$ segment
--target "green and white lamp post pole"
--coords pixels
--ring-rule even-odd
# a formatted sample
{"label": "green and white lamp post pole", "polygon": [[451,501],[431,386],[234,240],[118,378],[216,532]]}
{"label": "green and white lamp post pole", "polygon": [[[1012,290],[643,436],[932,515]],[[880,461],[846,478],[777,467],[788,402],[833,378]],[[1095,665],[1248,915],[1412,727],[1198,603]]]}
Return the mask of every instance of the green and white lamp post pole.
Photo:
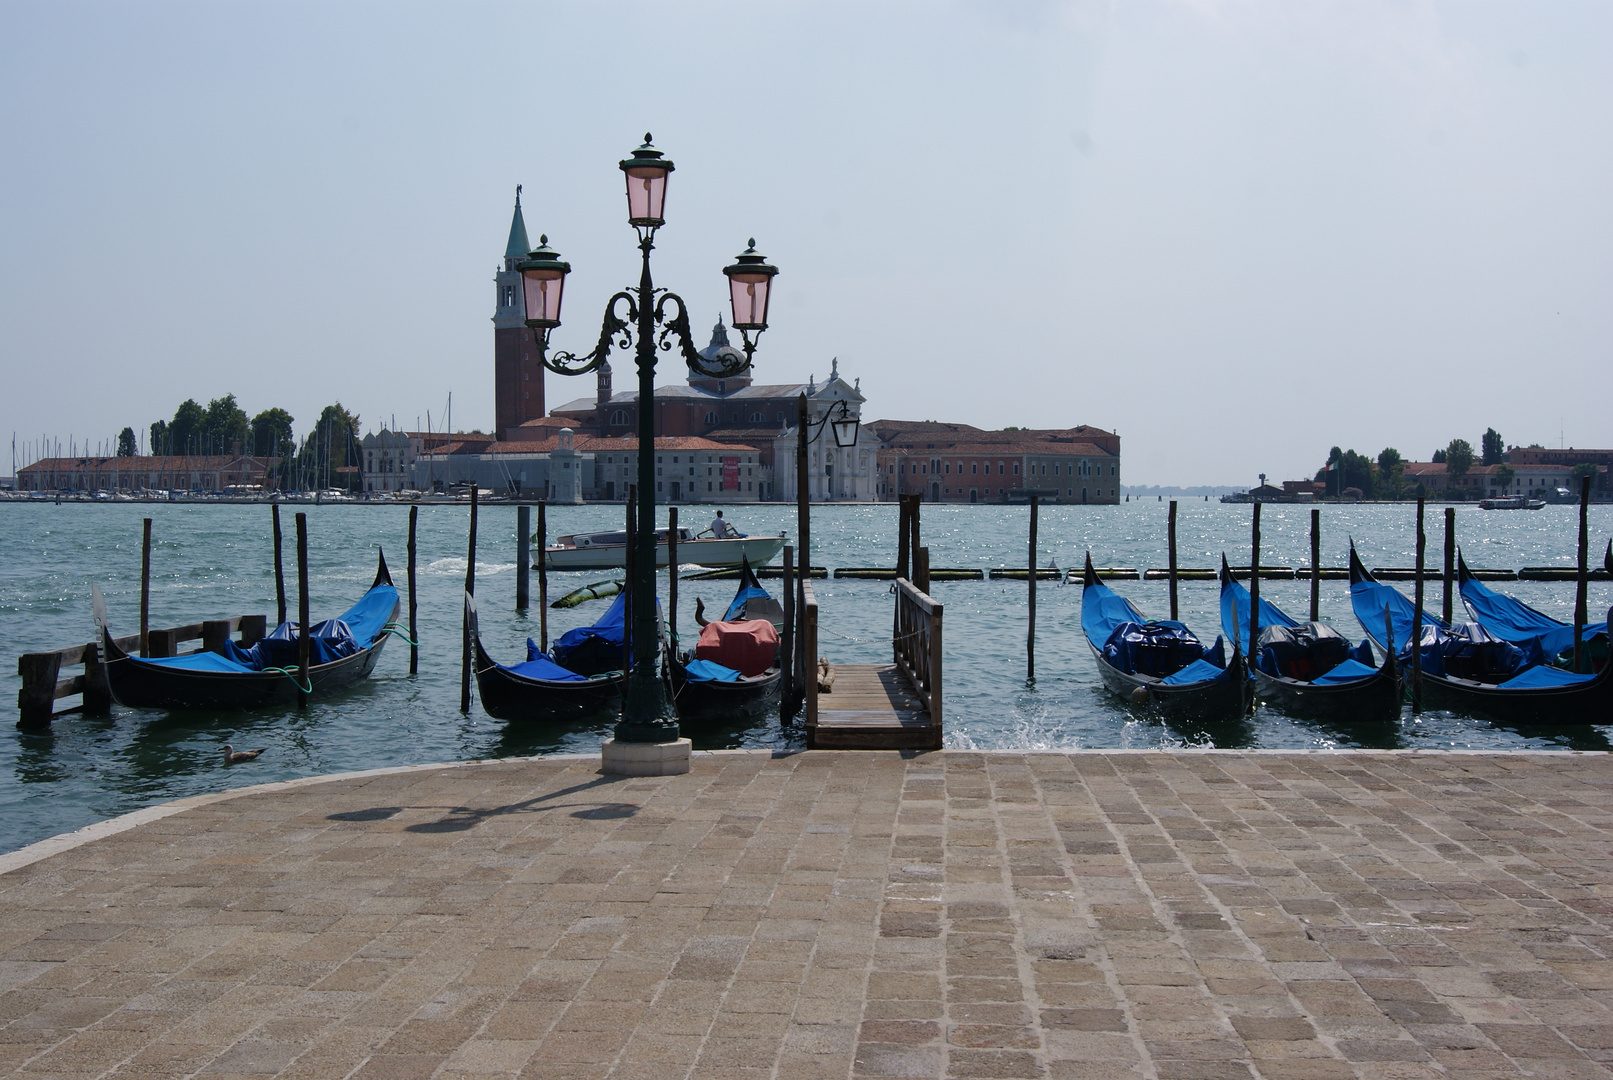
{"label": "green and white lamp post pole", "polygon": [[691,336],[686,306],[679,295],[653,285],[649,263],[656,230],[663,224],[667,180],[675,165],[652,146],[650,135],[619,167],[625,175],[630,224],[636,231],[642,258],[641,278],[636,288],[615,293],[608,302],[594,351],[582,356],[564,352],[548,355],[549,333],[559,326],[564,283],[570,268],[540,235],[540,245],[516,266],[522,275],[527,325],[535,331],[541,358],[548,369],[567,376],[590,373],[607,360],[613,345],[624,350],[634,345],[638,374],[638,500],[631,612],[633,664],[614,741],[624,744],[674,743],[679,737],[676,715],[660,677],[656,568],[654,436],[654,378],[657,352],[678,348],[689,369],[714,378],[727,378],[749,369],[760,333],[766,329],[772,278],[779,272],[751,246],[723,271],[730,283],[733,327],[743,335],[744,356],[732,349],[711,360],[701,357]]}

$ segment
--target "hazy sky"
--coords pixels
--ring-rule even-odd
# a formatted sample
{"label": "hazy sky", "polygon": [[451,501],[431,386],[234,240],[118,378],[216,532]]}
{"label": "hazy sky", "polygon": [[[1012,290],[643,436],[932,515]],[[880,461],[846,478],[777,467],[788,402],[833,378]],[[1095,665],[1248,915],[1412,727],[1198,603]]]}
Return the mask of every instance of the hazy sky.
{"label": "hazy sky", "polygon": [[[751,236],[782,272],[755,374],[762,383],[824,376],[834,355],[869,398],[865,416],[1048,427],[1089,423],[1120,431],[1127,483],[1240,483],[1310,474],[1333,444],[1425,460],[1436,446],[1497,427],[1509,442],[1612,446],[1613,265],[1613,4],[1227,0],[1085,3],[315,4],[0,3],[0,436],[100,439],[171,416],[179,400],[234,393],[249,413],[281,405],[304,427],[334,398],[372,425],[439,417],[452,390],[455,427],[492,426],[492,277],[504,248],[514,186],[523,182],[530,234],[545,232],[572,264],[559,348],[590,348],[606,296],[638,276],[617,163],[648,129],[676,164],[655,262],[657,280],[689,300],[701,336],[727,304],[721,269]],[[592,393],[592,379],[548,375],[550,404]]]}

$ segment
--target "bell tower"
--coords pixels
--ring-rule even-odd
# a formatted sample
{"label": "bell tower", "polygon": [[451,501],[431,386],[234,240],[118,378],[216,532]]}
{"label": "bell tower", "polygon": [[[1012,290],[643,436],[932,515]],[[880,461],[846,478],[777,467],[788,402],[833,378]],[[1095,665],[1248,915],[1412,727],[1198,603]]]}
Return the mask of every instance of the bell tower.
{"label": "bell tower", "polygon": [[513,430],[525,421],[542,417],[546,413],[543,371],[534,332],[525,325],[524,301],[517,263],[526,257],[530,249],[520,202],[521,188],[518,184],[512,221],[502,266],[496,275],[496,306],[493,318],[495,334],[495,433],[499,440],[514,438]]}

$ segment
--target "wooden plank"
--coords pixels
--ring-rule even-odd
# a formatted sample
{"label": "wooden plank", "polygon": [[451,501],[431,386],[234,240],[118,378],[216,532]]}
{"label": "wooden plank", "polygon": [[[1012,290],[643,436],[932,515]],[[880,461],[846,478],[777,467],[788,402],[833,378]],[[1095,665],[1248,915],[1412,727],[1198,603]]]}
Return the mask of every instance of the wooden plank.
{"label": "wooden plank", "polygon": [[819,748],[852,749],[928,749],[938,745],[940,732],[904,674],[893,664],[873,665],[836,665],[834,692],[820,696],[812,743]]}

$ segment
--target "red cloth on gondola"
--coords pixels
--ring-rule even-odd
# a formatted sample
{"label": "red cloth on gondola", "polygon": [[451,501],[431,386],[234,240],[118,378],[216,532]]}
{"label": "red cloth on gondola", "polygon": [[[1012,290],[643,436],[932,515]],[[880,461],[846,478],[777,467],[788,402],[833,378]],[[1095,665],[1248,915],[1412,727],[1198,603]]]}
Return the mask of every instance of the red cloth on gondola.
{"label": "red cloth on gondola", "polygon": [[711,661],[736,670],[746,677],[761,675],[776,664],[778,649],[778,633],[766,619],[733,622],[714,621],[707,624],[702,630],[695,652],[696,658]]}

